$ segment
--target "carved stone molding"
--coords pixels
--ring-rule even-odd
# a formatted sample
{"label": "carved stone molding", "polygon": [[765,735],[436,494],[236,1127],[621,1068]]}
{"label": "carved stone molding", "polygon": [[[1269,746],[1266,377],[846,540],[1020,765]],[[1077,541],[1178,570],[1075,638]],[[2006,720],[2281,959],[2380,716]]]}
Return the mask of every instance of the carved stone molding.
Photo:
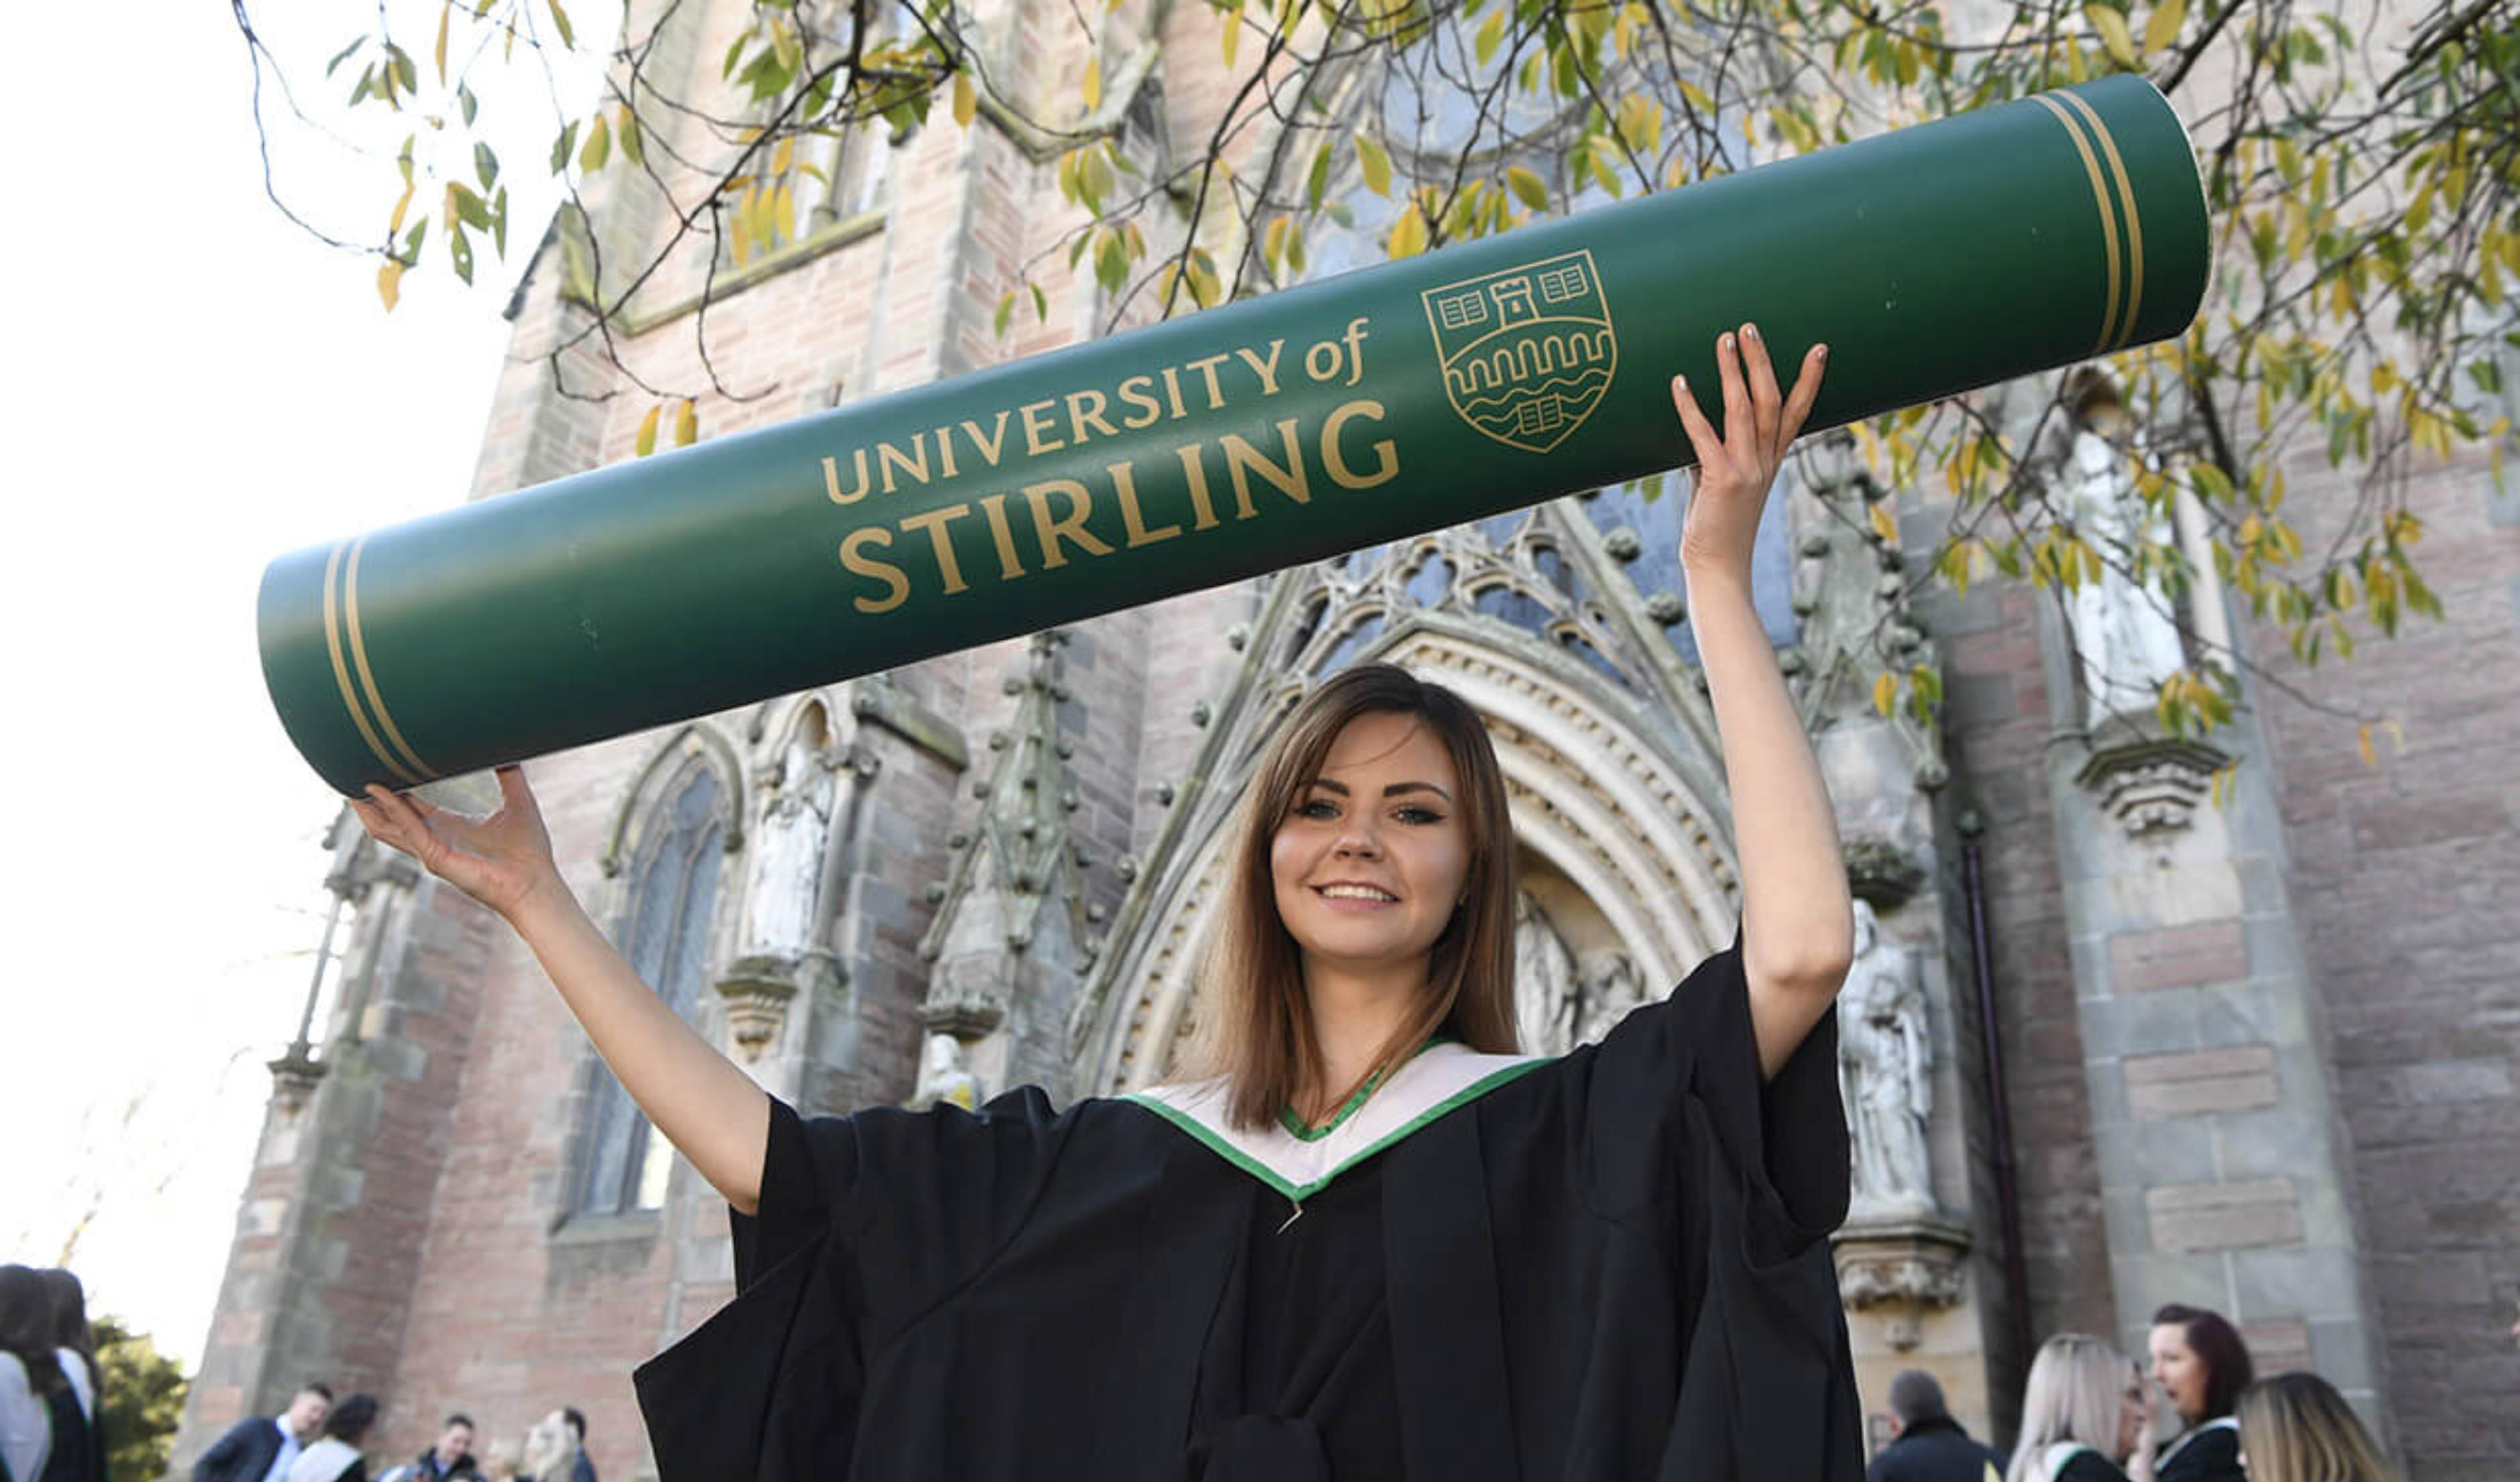
{"label": "carved stone molding", "polygon": [[313,1058],[302,1040],[281,1057],[267,1063],[274,1080],[273,1100],[285,1116],[293,1118],[307,1103],[329,1067]]}
{"label": "carved stone molding", "polygon": [[1899,846],[1885,840],[1858,838],[1845,845],[1845,859],[1852,892],[1881,912],[1894,911],[1912,897],[1924,882],[1925,872],[1912,856]]}
{"label": "carved stone molding", "polygon": [[785,1030],[789,1005],[798,993],[798,963],[790,959],[765,956],[749,956],[737,959],[714,985],[727,1010],[730,1038],[745,1062],[757,1060],[765,1049],[776,1043]]}
{"label": "carved stone molding", "polygon": [[2096,748],[2077,778],[2077,784],[2095,795],[2104,814],[2116,822],[2131,840],[2157,840],[2192,827],[2196,805],[2209,796],[2215,775],[2234,760],[2229,754],[2195,741],[2146,738]]}
{"label": "carved stone molding", "polygon": [[1925,1309],[1957,1306],[1965,1292],[1965,1259],[1971,1243],[1966,1227],[1938,1217],[1869,1220],[1857,1216],[1840,1230],[1832,1241],[1843,1302],[1852,1311],[1876,1313],[1891,1347],[1903,1352],[1915,1348],[1921,1337],[1921,1319]]}

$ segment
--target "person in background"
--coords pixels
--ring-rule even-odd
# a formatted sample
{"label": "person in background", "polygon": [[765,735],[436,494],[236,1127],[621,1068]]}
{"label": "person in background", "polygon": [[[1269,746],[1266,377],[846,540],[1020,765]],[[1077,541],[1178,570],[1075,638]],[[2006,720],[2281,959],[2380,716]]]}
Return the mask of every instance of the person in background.
{"label": "person in background", "polygon": [[284,1482],[304,1446],[316,1439],[330,1413],[335,1396],[328,1386],[311,1380],[299,1388],[286,1411],[279,1416],[250,1416],[238,1422],[195,1461],[192,1482]]}
{"label": "person in background", "polygon": [[373,1395],[354,1393],[330,1411],[324,1420],[321,1437],[303,1450],[287,1473],[286,1482],[369,1482],[362,1445],[379,1413],[380,1405]]}
{"label": "person in background", "polygon": [[535,1424],[526,1437],[518,1476],[521,1482],[571,1482],[577,1459],[581,1453],[562,1410],[553,1410]]}
{"label": "person in background", "polygon": [[431,1448],[422,1453],[409,1469],[410,1482],[479,1482],[480,1471],[471,1452],[475,1435],[474,1423],[468,1415],[458,1412],[447,1415],[438,1438]]}
{"label": "person in background", "polygon": [[588,1426],[584,1414],[575,1407],[562,1407],[561,1414],[569,1427],[577,1452],[570,1482],[599,1482],[596,1469],[585,1447]]}
{"label": "person in background", "polygon": [[83,1285],[74,1274],[63,1268],[46,1268],[37,1271],[47,1295],[57,1360],[75,1399],[76,1416],[65,1415],[55,1427],[54,1457],[45,1475],[70,1482],[106,1482],[104,1444],[99,1417],[101,1381]]}
{"label": "person in background", "polygon": [[2235,1411],[2238,1449],[2249,1482],[2398,1482],[2398,1473],[2387,1463],[2373,1438],[2341,1395],[2327,1382],[2312,1373],[2290,1372],[2251,1384],[2237,1396]]}
{"label": "person in background", "polygon": [[2026,1384],[2019,1431],[2005,1482],[2152,1482],[2150,1409],[2142,1375],[2113,1344],[2089,1334],[2067,1333],[2051,1337],[2038,1350]]}
{"label": "person in background", "polygon": [[76,1401],[53,1340],[50,1295],[40,1275],[32,1268],[13,1264],[0,1267],[0,1474],[14,1482],[37,1482],[52,1460],[57,1419],[66,1412],[75,1415]]}
{"label": "person in background", "polygon": [[2182,1420],[2182,1433],[2160,1452],[2154,1465],[2161,1482],[2243,1482],[2232,1412],[2234,1399],[2254,1376],[2254,1366],[2244,1341],[2227,1319],[2212,1311],[2171,1303],[2154,1313],[2148,1342],[2151,1374]]}
{"label": "person in background", "polygon": [[1866,1482],[2000,1482],[2003,1469],[1994,1454],[1976,1441],[1950,1415],[1944,1392],[1935,1377],[1922,1370],[1909,1370],[1894,1376],[1888,1395],[1894,1438],[1868,1465]]}
{"label": "person in background", "polygon": [[517,1482],[519,1475],[520,1451],[516,1442],[502,1439],[493,1441],[486,1448],[482,1464],[482,1482]]}

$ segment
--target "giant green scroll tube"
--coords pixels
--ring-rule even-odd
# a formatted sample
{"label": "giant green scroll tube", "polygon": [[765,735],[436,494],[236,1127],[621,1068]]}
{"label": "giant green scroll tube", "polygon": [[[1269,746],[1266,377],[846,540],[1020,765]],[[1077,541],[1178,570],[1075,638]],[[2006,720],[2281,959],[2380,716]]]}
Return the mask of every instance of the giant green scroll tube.
{"label": "giant green scroll tube", "polygon": [[1380,266],[652,459],[610,467],[276,561],[261,585],[258,631],[267,683],[292,740],[333,786],[406,786],[720,709],[1670,468],[1688,459],[1666,390],[1675,371],[1713,392],[1716,334],[1754,319],[1787,371],[1812,341],[1833,347],[1817,428],[2178,334],[2192,320],[2208,276],[2207,220],[2192,148],[2166,99],[2142,80],[2118,76]]}

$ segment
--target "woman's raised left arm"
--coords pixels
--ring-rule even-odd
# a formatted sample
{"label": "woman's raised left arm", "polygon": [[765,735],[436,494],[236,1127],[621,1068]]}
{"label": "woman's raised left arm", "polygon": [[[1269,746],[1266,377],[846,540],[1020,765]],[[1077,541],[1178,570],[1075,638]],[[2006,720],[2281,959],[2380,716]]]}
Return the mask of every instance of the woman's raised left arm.
{"label": "woman's raised left arm", "polygon": [[1817,397],[1826,347],[1812,347],[1789,395],[1782,395],[1767,349],[1754,325],[1718,338],[1724,419],[1721,433],[1707,421],[1684,379],[1673,382],[1673,400],[1698,457],[1696,483],[1685,519],[1682,546],[1689,623],[1696,637],[1720,737],[1742,878],[1742,959],[1763,1076],[1774,1077],[1826,1012],[1852,965],[1854,927],[1851,897],[1832,807],[1819,766],[1751,599],[1751,555],[1759,519],[1778,468]]}

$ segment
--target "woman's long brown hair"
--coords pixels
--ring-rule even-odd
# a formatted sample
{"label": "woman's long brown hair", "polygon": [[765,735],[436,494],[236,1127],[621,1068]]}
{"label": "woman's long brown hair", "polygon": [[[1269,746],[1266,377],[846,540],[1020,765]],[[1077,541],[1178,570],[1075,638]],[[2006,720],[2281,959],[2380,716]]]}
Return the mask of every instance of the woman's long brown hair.
{"label": "woman's long brown hair", "polygon": [[[1515,862],[1504,780],[1477,712],[1454,693],[1386,663],[1347,668],[1311,693],[1283,724],[1250,784],[1233,844],[1219,936],[1204,965],[1214,1010],[1196,1057],[1205,1074],[1231,1077],[1230,1120],[1238,1127],[1259,1129],[1309,1093],[1312,1111],[1342,1104],[1361,1086],[1395,1067],[1436,1033],[1447,1033],[1481,1053],[1511,1054],[1517,1049],[1512,948]],[[1332,743],[1347,724],[1366,714],[1415,716],[1448,749],[1462,792],[1455,801],[1467,831],[1469,866],[1462,902],[1431,948],[1426,996],[1379,1051],[1366,1076],[1352,1087],[1324,1087],[1326,1066],[1312,1028],[1299,948],[1277,912],[1271,858],[1274,833],[1306,794]]]}

